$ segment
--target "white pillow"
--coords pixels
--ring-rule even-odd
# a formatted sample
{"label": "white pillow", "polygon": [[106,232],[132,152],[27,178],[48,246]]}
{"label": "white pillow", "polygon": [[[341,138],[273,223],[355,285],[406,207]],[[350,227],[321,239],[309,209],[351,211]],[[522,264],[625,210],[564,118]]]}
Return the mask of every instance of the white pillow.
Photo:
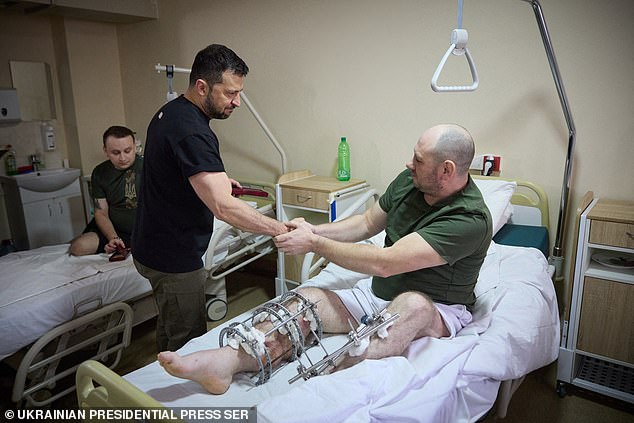
{"label": "white pillow", "polygon": [[491,214],[493,221],[493,235],[495,235],[503,225],[507,223],[512,214],[512,205],[510,202],[512,196],[517,186],[516,182],[491,179],[474,179],[474,181],[482,193],[484,200]]}

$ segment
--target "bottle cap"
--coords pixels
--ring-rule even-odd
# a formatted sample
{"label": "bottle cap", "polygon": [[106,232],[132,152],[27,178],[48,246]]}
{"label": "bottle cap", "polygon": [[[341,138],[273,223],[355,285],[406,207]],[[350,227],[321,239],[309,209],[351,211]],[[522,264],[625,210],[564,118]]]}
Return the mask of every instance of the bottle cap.
{"label": "bottle cap", "polygon": [[341,137],[341,141],[344,142],[346,142],[346,137]]}

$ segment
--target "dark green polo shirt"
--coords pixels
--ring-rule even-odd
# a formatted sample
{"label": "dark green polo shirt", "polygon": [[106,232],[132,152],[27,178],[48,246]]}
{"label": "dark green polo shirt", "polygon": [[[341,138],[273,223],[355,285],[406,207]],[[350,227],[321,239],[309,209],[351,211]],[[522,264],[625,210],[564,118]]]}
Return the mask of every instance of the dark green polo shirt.
{"label": "dark green polo shirt", "polygon": [[446,260],[447,264],[386,277],[373,276],[372,289],[376,295],[386,300],[391,300],[400,293],[415,290],[427,294],[433,301],[448,304],[463,304],[471,308],[475,301],[474,289],[480,269],[488,250],[492,235],[492,218],[479,190],[471,178],[465,188],[444,201],[431,206],[426,203],[423,192],[414,187],[410,170],[405,170],[393,181],[378,202],[387,215],[385,247],[389,247],[406,235],[415,232],[425,239],[438,254]]}

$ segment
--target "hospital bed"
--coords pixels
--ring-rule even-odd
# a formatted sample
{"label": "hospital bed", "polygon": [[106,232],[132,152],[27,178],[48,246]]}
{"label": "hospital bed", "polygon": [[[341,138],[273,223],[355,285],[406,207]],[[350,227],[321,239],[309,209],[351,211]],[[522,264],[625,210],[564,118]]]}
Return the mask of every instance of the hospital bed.
{"label": "hospital bed", "polygon": [[[224,395],[210,395],[197,383],[169,376],[156,362],[121,377],[93,361],[84,362],[77,371],[78,404],[83,408],[100,407],[257,407],[257,422],[390,421],[463,422],[477,421],[492,410],[500,417],[504,417],[511,396],[525,375],[556,360],[559,340],[559,317],[552,277],[553,271],[539,247],[547,233],[548,211],[546,197],[540,189],[529,183],[515,182],[488,179],[478,182],[494,218],[496,233],[506,224],[532,226],[536,231],[523,231],[524,237],[516,242],[527,246],[508,246],[493,242],[486,257],[475,291],[477,298],[473,313],[474,320],[452,340],[423,338],[412,343],[402,357],[392,357],[379,360],[366,360],[348,369],[332,374],[289,383],[297,375],[296,364],[286,365],[274,373],[267,383],[257,384],[257,375],[240,374],[235,376],[229,389]],[[332,289],[351,286],[366,275],[352,272],[331,263],[304,284]],[[182,354],[218,346],[221,326],[191,341],[178,351]],[[325,337],[322,344],[329,352],[346,342],[346,335]],[[322,349],[315,347],[307,350],[306,355],[314,361],[324,356]],[[381,233],[367,242],[382,245]],[[251,312],[247,312],[232,321],[243,321]]]}
{"label": "hospital bed", "polygon": [[[117,365],[123,349],[129,345],[132,327],[155,316],[156,310],[150,283],[137,272],[131,255],[122,261],[109,262],[106,253],[79,257],[68,256],[69,243],[13,253],[0,258],[0,356],[0,360],[17,370],[11,400],[29,406],[44,406],[75,390],[73,376],[78,365],[88,358],[105,361],[111,369]],[[270,237],[243,232],[216,218],[214,222],[214,232],[204,257],[204,267],[208,271],[207,290],[207,311],[210,320],[222,319],[227,312],[225,282],[227,275],[273,251],[274,245]],[[273,218],[274,188],[272,184],[257,182],[243,182],[243,190],[234,194]]]}

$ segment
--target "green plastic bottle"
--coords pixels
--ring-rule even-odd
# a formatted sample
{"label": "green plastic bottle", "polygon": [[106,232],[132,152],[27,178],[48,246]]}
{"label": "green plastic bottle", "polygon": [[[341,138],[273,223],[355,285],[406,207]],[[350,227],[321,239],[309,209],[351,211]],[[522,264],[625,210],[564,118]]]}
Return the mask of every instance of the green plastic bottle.
{"label": "green plastic bottle", "polygon": [[13,150],[9,150],[5,155],[5,169],[6,175],[16,175],[17,173],[17,167],[16,162],[15,151]]}
{"label": "green plastic bottle", "polygon": [[350,170],[350,149],[349,145],[346,141],[346,137],[342,137],[338,147],[338,166],[337,179],[341,181],[348,181],[351,175]]}

